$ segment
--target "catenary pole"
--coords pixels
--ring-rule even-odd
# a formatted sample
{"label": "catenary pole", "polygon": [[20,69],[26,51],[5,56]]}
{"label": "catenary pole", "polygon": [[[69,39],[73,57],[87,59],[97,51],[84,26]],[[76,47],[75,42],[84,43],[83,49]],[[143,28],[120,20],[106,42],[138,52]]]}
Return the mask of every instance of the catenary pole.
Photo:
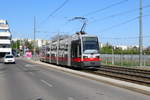
{"label": "catenary pole", "polygon": [[143,13],[142,10],[142,0],[140,0],[140,10],[139,23],[139,63],[141,67],[143,64],[142,58],[143,54],[143,29],[142,16],[143,16],[142,13]]}
{"label": "catenary pole", "polygon": [[35,59],[36,53],[36,17],[34,15],[34,40],[33,51],[33,55]]}

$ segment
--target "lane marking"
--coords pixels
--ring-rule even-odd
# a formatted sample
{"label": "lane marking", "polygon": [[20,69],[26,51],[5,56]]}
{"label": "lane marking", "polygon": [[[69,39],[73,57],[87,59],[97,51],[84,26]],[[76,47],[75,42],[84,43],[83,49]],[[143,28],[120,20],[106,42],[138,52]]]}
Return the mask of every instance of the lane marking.
{"label": "lane marking", "polygon": [[44,80],[41,80],[43,83],[50,87],[53,87],[53,85]]}
{"label": "lane marking", "polygon": [[71,97],[68,97],[68,100],[75,100]]}
{"label": "lane marking", "polygon": [[35,75],[33,72],[29,72],[30,74]]}
{"label": "lane marking", "polygon": [[35,67],[40,65],[35,64],[37,65],[33,64],[26,64],[25,67]]}

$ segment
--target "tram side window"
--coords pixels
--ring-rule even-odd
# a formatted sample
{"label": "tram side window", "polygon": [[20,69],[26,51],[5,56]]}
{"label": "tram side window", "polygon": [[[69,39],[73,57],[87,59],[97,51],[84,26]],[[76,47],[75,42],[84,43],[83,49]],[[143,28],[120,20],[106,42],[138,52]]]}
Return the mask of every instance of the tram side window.
{"label": "tram side window", "polygon": [[65,51],[68,51],[68,44],[66,44],[65,47]]}
{"label": "tram side window", "polygon": [[51,51],[53,51],[53,46],[51,46]]}
{"label": "tram side window", "polygon": [[73,41],[71,45],[71,53],[72,57],[81,57],[81,46],[79,42],[80,41]]}
{"label": "tram side window", "polygon": [[56,45],[52,45],[51,51],[56,51],[57,50],[57,46]]}
{"label": "tram side window", "polygon": [[77,57],[77,52],[76,54],[77,50],[76,47],[77,49],[77,47],[75,43],[76,42],[72,42],[71,47],[71,53],[72,57]]}
{"label": "tram side window", "polygon": [[48,47],[47,46],[46,51],[50,51],[50,48]]}
{"label": "tram side window", "polygon": [[78,57],[81,57],[81,43],[79,43],[78,46]]}
{"label": "tram side window", "polygon": [[60,44],[60,50],[64,51],[64,44]]}

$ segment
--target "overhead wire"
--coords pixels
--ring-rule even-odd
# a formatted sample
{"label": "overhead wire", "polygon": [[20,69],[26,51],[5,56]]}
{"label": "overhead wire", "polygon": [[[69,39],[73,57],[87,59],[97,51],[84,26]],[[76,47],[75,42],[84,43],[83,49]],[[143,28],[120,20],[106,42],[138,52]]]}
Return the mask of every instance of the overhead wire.
{"label": "overhead wire", "polygon": [[[99,19],[96,19],[90,22],[90,24],[97,22],[99,21],[97,20],[102,20],[100,21],[105,20],[109,18],[113,18],[117,16],[121,16],[125,14],[131,13],[139,10],[139,8],[134,8],[136,9],[129,10],[122,12],[110,15]],[[143,6],[143,8],[149,8],[150,6],[150,5],[145,5],[147,6]]]}
{"label": "overhead wire", "polygon": [[90,22],[90,24],[97,22],[100,20],[102,21],[108,19],[109,18],[113,18],[117,16],[123,15],[129,13],[135,12],[137,10],[133,9],[135,10],[130,10],[118,13],[104,17],[99,19],[95,19],[94,21]]}
{"label": "overhead wire", "polygon": [[[120,1],[116,3],[112,4],[101,9],[96,10],[92,12],[86,14],[83,16],[87,16],[92,14],[97,13],[104,10],[108,9],[114,6],[116,6],[128,1],[129,0],[124,0]],[[113,16],[115,15],[110,15]]]}
{"label": "overhead wire", "polygon": [[119,5],[128,1],[129,0],[123,0],[121,1],[120,1],[116,3],[114,3],[103,8],[93,11],[83,15],[84,16],[89,16],[97,13],[105,10],[115,6]]}
{"label": "overhead wire", "polygon": [[44,23],[45,22],[57,12],[67,4],[69,0],[65,0],[61,5],[49,14],[40,24]]}
{"label": "overhead wire", "polygon": [[[116,38],[108,37],[103,37],[103,39],[115,39],[113,40],[120,39],[138,39],[140,37],[138,36],[134,37],[114,37]],[[146,35],[148,36],[144,36],[144,38],[150,38],[150,35]]]}
{"label": "overhead wire", "polygon": [[[97,13],[104,10],[108,9],[114,6],[116,6],[125,2],[129,0],[122,0],[122,1],[112,4],[101,9],[96,10],[92,12],[86,14],[83,16],[87,16],[91,14]],[[68,24],[69,23],[65,23],[64,25]]]}
{"label": "overhead wire", "polygon": [[[112,4],[104,8],[96,10],[87,14],[86,15],[86,16],[91,15],[95,13],[97,13],[104,10],[108,9],[112,7],[123,3],[129,0],[122,0],[122,1]],[[101,31],[102,32],[109,30],[115,27],[118,27],[122,25],[126,24],[135,20],[139,18],[140,17],[136,17],[131,19],[130,19],[119,24],[115,25],[114,25]],[[139,10],[139,8],[136,8],[132,10],[129,10],[115,14],[108,16],[107,16],[101,19],[113,18],[111,17],[113,17],[121,15],[132,12]],[[147,6],[143,6],[143,8],[147,8],[150,7],[150,5],[145,5]],[[92,21],[93,24],[95,21]],[[148,16],[150,15],[146,15],[144,16]]]}
{"label": "overhead wire", "polygon": [[130,19],[118,24],[114,25],[112,25],[112,26],[107,28],[100,31],[101,32],[107,31],[114,28],[115,27],[120,27],[120,26],[128,23],[138,19],[140,17],[138,16],[139,17],[135,17],[131,19]]}
{"label": "overhead wire", "polygon": [[[134,37],[101,37],[101,40],[105,41],[106,43],[106,41],[112,44],[116,45],[126,45],[130,42],[129,41],[131,42],[130,45],[133,44],[133,45],[138,44],[138,42],[139,36],[134,36],[136,37],[132,36]],[[144,41],[146,41],[150,39],[150,35],[145,36],[147,35],[144,36]],[[116,44],[114,44],[114,43],[115,43]]]}
{"label": "overhead wire", "polygon": [[[131,19],[125,21],[121,23],[114,25],[112,25],[112,26],[102,30],[100,31],[102,32],[110,30],[116,27],[120,27],[120,26],[128,23],[138,19],[140,17],[138,16],[136,17],[135,17]],[[150,15],[145,15],[142,17],[146,17],[150,16]]]}

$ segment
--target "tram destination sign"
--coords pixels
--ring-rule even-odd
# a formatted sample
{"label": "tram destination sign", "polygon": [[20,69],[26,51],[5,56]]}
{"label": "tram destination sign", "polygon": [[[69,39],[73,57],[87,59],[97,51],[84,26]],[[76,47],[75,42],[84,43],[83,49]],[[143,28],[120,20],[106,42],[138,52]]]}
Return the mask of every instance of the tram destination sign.
{"label": "tram destination sign", "polygon": [[83,41],[97,41],[97,37],[83,37]]}

